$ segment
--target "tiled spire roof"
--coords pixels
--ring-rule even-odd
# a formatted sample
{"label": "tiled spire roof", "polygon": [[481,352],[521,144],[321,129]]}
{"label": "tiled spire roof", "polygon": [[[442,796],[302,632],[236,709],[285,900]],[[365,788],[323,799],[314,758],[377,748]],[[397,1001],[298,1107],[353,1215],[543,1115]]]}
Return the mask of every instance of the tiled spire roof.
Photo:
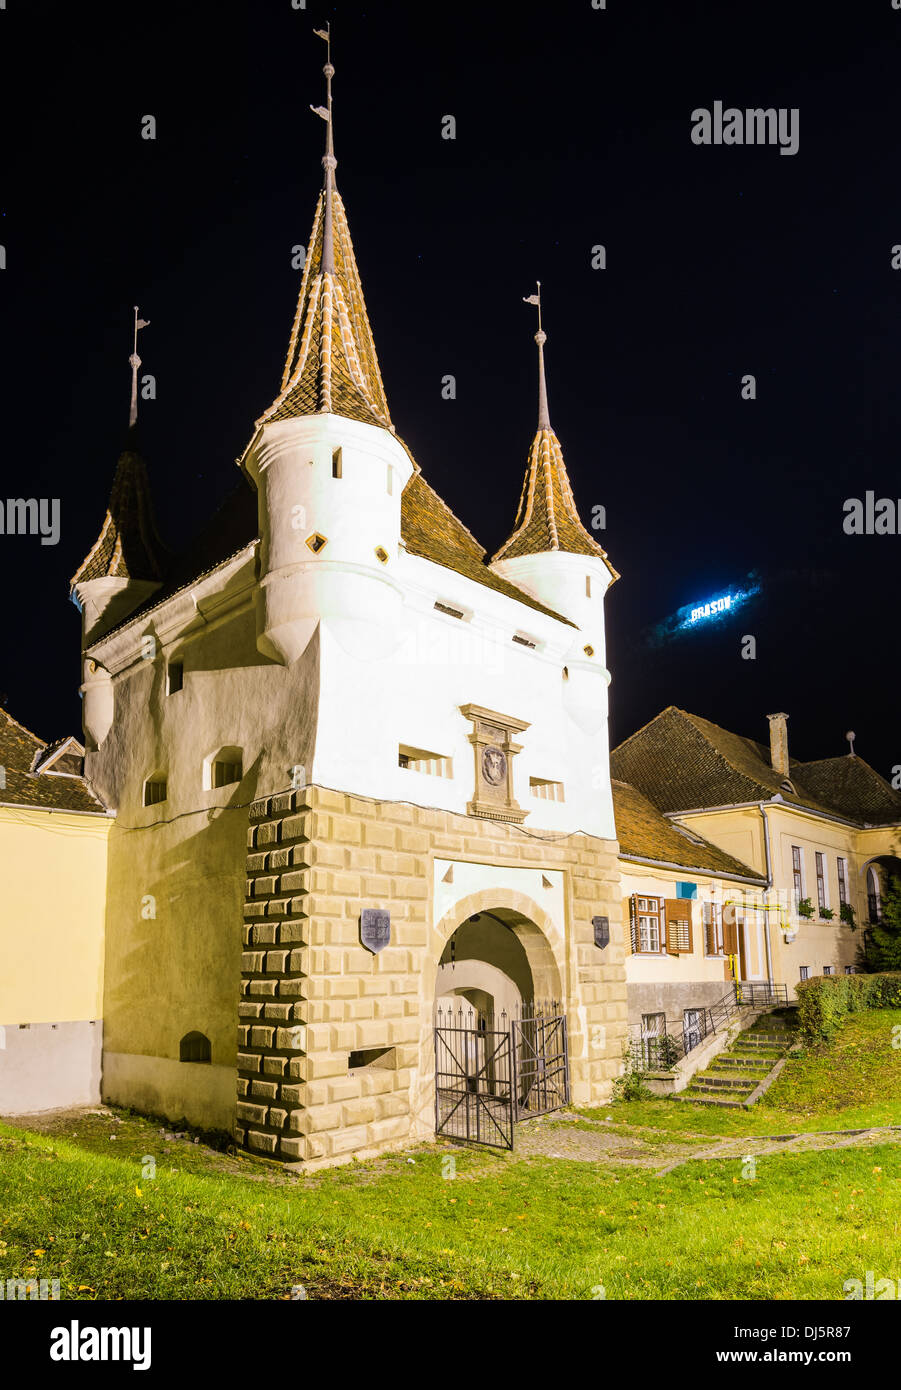
{"label": "tiled spire roof", "polygon": [[134,432],[130,429],[126,447],[118,460],[107,511],[98,539],[72,578],[71,585],[96,578],[109,577],[155,581],[161,579],[166,552],[158,534],[152,504],[146,464],[137,449]]}
{"label": "tiled spire roof", "polygon": [[[548,408],[544,356],[545,333],[540,327],[534,338],[538,346],[539,382],[539,409],[538,428],[532,443],[521,495],[512,534],[493,557],[495,561],[551,551],[563,551],[595,556],[604,560],[614,579],[619,577],[602,548],[586,531],[578,515],[559,440],[550,424]],[[538,303],[538,296],[527,301]]]}
{"label": "tiled spire roof", "polygon": [[335,186],[331,86],[333,67],[328,61],[324,69],[327,79],[328,107],[314,109],[328,121],[326,153],[323,159],[325,181],[317,206],[279,395],[256,424],[318,413],[332,413],[387,428],[392,427],[343,203]]}

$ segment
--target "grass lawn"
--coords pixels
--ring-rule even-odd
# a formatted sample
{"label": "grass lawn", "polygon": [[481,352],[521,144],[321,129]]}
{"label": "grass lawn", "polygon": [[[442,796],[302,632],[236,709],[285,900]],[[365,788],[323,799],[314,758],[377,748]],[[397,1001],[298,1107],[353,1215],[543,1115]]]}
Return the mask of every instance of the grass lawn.
{"label": "grass lawn", "polygon": [[312,1298],[337,1299],[842,1299],[845,1279],[901,1277],[901,1145],[890,1144],[759,1155],[752,1169],[739,1157],[695,1160],[683,1143],[681,1165],[659,1176],[679,1134],[737,1136],[901,1124],[901,1052],[890,1045],[901,1012],[877,1011],[850,1016],[837,1041],[789,1062],[767,1098],[748,1113],[666,1100],[620,1104],[547,1123],[551,1145],[619,1126],[642,1143],[645,1166],[630,1166],[610,1153],[600,1162],[535,1150],[510,1156],[427,1145],[371,1162],[299,1176],[183,1140],[167,1141],[156,1123],[125,1111],[53,1118],[46,1133],[0,1125],[0,1279],[60,1278],[62,1297],[74,1299],[284,1299],[300,1283]]}
{"label": "grass lawn", "polygon": [[718,1135],[756,1135],[817,1130],[836,1130],[901,1125],[901,1050],[892,1047],[893,1028],[901,1024],[901,1010],[873,1010],[849,1016],[837,1038],[796,1058],[789,1058],[777,1081],[750,1111],[734,1110],[664,1099],[623,1103],[583,1112],[591,1118],[610,1118],[614,1123],[651,1126],[671,1132]]}
{"label": "grass lawn", "polygon": [[[63,1298],[278,1299],[302,1283],[311,1298],[841,1299],[843,1282],[873,1269],[888,1277],[901,1276],[901,1152],[887,1146],[759,1158],[754,1180],[744,1177],[741,1159],[687,1163],[664,1177],[625,1167],[421,1147],[406,1154],[292,1179],[251,1160],[239,1162],[187,1142],[164,1143],[155,1124],[127,1114],[121,1122],[99,1117],[78,1124],[78,1138],[31,1133],[0,1125],[0,1278],[61,1278]],[[142,1163],[156,1155],[156,1177],[142,1177]],[[448,1157],[456,1162],[456,1177],[446,1177]]]}

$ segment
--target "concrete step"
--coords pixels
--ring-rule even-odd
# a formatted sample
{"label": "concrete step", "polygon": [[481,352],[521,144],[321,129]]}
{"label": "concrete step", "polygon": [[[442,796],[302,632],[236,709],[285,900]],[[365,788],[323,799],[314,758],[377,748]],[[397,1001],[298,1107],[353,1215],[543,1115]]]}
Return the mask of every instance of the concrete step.
{"label": "concrete step", "polygon": [[742,1108],[742,1100],[710,1095],[692,1095],[688,1090],[675,1096],[677,1100],[703,1105],[711,1105],[726,1108]]}
{"label": "concrete step", "polygon": [[768,1058],[759,1058],[756,1054],[742,1055],[734,1053],[723,1053],[711,1063],[710,1069],[727,1068],[746,1068],[753,1070],[768,1069]]}
{"label": "concrete step", "polygon": [[761,1078],[733,1077],[715,1077],[703,1072],[692,1079],[691,1088],[712,1092],[729,1091],[736,1091],[749,1092],[757,1087]]}

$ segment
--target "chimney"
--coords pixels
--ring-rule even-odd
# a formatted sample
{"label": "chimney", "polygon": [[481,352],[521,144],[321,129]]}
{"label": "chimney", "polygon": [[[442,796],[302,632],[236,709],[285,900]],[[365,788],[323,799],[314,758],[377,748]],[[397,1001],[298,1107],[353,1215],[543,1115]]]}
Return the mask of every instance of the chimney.
{"label": "chimney", "polygon": [[774,771],[783,778],[789,778],[789,760],[787,730],[787,720],[789,716],[784,713],[775,713],[767,716],[769,722],[770,736],[770,751],[771,765]]}

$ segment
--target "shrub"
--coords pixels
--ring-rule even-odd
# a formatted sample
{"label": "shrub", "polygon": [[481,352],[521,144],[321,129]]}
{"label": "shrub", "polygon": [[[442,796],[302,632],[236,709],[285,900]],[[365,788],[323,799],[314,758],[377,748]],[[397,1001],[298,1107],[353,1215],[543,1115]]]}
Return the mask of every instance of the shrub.
{"label": "shrub", "polygon": [[804,981],[797,987],[799,1024],[800,1032],[807,1041],[825,1040],[834,1037],[848,1013],[881,1008],[901,1008],[901,972],[876,974],[858,974],[846,976],[824,976]]}
{"label": "shrub", "polygon": [[807,897],[799,900],[797,909],[799,917],[810,918],[813,916],[813,908],[811,899]]}

